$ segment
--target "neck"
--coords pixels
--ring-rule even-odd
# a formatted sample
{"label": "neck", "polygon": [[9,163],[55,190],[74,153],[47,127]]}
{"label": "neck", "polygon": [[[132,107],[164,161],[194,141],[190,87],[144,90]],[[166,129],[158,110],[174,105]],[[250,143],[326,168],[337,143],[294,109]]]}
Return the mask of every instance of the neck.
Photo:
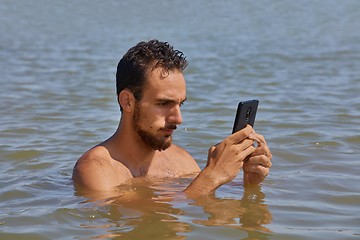
{"label": "neck", "polygon": [[155,154],[156,154],[156,150],[149,147],[141,140],[137,133],[132,130],[132,128],[126,127],[120,122],[118,129],[112,137],[108,139],[107,143],[114,158],[116,160],[120,162],[126,166],[130,171],[134,177],[145,176],[147,173]]}

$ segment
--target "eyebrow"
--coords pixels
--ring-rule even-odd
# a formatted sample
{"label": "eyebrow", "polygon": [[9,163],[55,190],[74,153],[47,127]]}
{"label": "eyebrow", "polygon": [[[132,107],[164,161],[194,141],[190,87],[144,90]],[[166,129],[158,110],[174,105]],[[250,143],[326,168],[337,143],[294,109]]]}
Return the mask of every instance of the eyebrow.
{"label": "eyebrow", "polygon": [[[173,99],[167,98],[163,97],[165,98],[160,98],[156,100],[156,102],[160,102],[171,103],[177,104],[178,102],[178,101]],[[187,99],[187,97],[185,97],[185,99],[180,102],[180,104],[184,103]]]}

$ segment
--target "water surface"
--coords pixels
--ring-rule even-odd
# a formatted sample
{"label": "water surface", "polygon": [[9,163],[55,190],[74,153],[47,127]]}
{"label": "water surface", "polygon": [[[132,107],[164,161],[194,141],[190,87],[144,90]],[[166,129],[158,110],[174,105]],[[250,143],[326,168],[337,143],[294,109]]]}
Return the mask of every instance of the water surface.
{"label": "water surface", "polygon": [[[2,178],[0,185],[0,239],[79,239],[102,238],[125,239],[360,239],[360,189],[359,185],[360,121],[360,3],[356,1],[210,1],[182,2],[154,1],[146,3],[138,1],[24,1],[18,2],[3,0],[0,5],[0,64],[1,68],[0,147]],[[231,131],[238,101],[257,98],[260,102],[255,129],[265,136],[273,154],[273,166],[270,174],[259,188],[243,188],[240,175],[235,181],[220,188],[214,197],[194,201],[185,197],[181,191],[191,182],[189,178],[141,181],[136,186],[123,186],[117,194],[97,196],[75,190],[71,180],[72,168],[78,157],[89,148],[110,136],[116,129],[120,115],[115,93],[115,74],[117,62],[129,47],[140,41],[154,38],[168,41],[184,52],[190,62],[186,72],[188,100],[182,109],[184,121],[175,134],[175,142],[189,151],[203,168],[206,163],[207,149],[227,136]],[[129,201],[125,192],[135,195],[137,200]]]}

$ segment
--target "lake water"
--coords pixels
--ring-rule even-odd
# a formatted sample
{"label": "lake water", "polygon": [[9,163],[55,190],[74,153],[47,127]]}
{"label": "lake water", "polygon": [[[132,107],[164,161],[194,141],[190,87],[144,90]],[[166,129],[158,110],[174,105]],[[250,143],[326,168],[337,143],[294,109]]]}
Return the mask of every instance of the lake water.
{"label": "lake water", "polygon": [[[100,1],[0,0],[0,103],[0,149],[1,171],[0,194],[0,239],[217,239],[360,239],[360,19],[360,2],[355,0],[333,1],[204,1]],[[192,181],[187,178],[140,182],[137,186],[124,186],[142,196],[130,202],[120,196],[104,196],[100,199],[74,190],[71,178],[73,164],[84,151],[110,136],[116,129],[120,115],[115,92],[115,78],[116,64],[128,48],[140,41],[153,38],[168,41],[186,54],[189,64],[186,72],[188,100],[182,109],[184,121],[175,134],[174,141],[192,154],[202,168],[206,165],[207,149],[228,135],[231,131],[238,101],[256,98],[260,100],[255,129],[266,137],[273,154],[273,166],[269,175],[259,188],[242,188],[241,175],[236,180],[219,188],[214,197],[197,201],[186,198],[181,191]]]}

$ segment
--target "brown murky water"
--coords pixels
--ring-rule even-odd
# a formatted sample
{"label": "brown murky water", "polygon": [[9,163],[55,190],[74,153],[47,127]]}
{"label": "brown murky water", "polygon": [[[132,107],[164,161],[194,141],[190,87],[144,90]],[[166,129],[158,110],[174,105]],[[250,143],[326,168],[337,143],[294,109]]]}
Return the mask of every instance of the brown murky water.
{"label": "brown murky water", "polygon": [[[2,169],[0,187],[0,239],[89,239],[93,238],[140,239],[360,239],[360,189],[359,185],[360,125],[360,31],[360,3],[356,1],[273,1],[265,2],[243,1],[199,1],[193,3],[158,1],[139,4],[133,1],[75,1],[3,1],[0,5],[0,64],[1,68],[0,87],[0,157]],[[184,121],[175,134],[175,142],[188,150],[203,168],[209,146],[221,141],[231,130],[238,101],[257,98],[260,102],[255,129],[266,137],[274,155],[271,173],[259,188],[243,188],[240,176],[233,182],[221,187],[214,197],[196,200],[188,199],[181,193],[192,179],[140,179],[138,185],[121,187],[117,193],[91,194],[75,191],[71,179],[72,168],[77,158],[86,150],[109,136],[116,129],[120,113],[116,103],[114,76],[117,62],[127,49],[138,41],[155,38],[168,41],[184,52],[190,62],[186,72],[188,100],[182,109]]]}

